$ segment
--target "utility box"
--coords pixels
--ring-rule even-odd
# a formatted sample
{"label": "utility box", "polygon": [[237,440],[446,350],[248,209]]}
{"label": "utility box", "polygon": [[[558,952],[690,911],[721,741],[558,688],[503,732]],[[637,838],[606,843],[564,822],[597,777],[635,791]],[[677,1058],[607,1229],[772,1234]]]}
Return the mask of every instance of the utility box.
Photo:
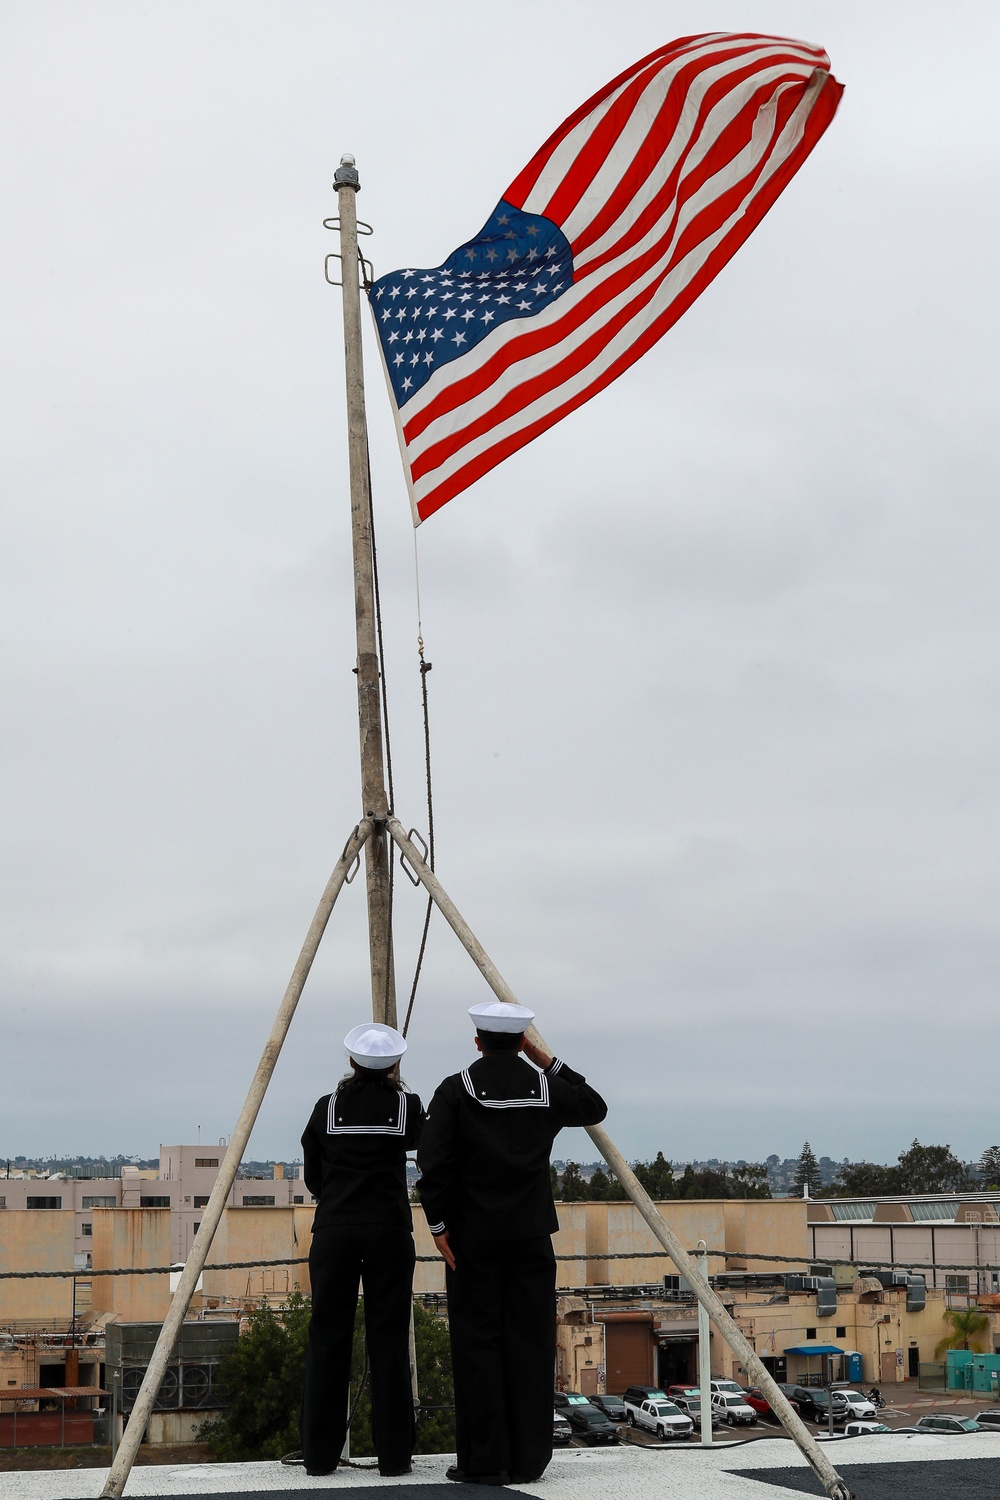
{"label": "utility box", "polygon": [[997,1382],[1000,1377],[1000,1355],[974,1354],[970,1363],[972,1390],[988,1394],[996,1390]]}
{"label": "utility box", "polygon": [[946,1354],[947,1370],[947,1385],[950,1390],[972,1389],[972,1352],[968,1350],[948,1350]]}

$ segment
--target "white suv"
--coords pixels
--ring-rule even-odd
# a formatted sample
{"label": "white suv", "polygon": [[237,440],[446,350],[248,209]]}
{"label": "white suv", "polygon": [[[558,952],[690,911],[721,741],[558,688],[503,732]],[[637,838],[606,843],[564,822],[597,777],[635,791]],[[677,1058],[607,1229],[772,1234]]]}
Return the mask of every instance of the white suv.
{"label": "white suv", "polygon": [[712,1407],[730,1426],[741,1425],[756,1425],[758,1418],[757,1412],[747,1404],[742,1394],[735,1394],[729,1391],[712,1393]]}

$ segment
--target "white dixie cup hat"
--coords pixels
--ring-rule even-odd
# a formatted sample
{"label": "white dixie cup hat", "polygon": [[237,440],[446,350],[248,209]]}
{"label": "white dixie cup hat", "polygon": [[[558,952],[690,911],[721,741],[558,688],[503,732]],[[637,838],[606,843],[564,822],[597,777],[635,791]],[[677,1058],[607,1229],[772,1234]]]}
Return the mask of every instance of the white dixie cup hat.
{"label": "white dixie cup hat", "polygon": [[350,1058],[361,1067],[379,1070],[387,1070],[398,1062],[407,1049],[407,1042],[397,1030],[381,1023],[367,1022],[353,1028],[344,1039],[344,1044]]}
{"label": "white dixie cup hat", "polygon": [[505,1002],[495,1001],[480,1003],[470,1008],[468,1014],[479,1031],[515,1034],[524,1032],[535,1019],[535,1012],[525,1007]]}

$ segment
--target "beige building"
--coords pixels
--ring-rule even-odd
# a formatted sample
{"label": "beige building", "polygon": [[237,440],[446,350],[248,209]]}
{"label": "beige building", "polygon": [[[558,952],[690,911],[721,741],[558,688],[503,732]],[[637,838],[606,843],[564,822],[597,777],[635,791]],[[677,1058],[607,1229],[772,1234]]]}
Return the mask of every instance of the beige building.
{"label": "beige building", "polygon": [[903,1268],[920,1267],[929,1285],[960,1294],[1000,1293],[1000,1264],[1000,1195],[995,1193],[897,1197],[872,1200],[850,1199],[814,1200],[808,1203],[809,1253],[812,1260],[844,1259],[863,1267],[867,1261],[884,1262]]}
{"label": "beige building", "polygon": [[[1000,1219],[993,1201],[977,1194],[923,1199],[668,1201],[660,1208],[690,1250],[705,1242],[709,1273],[740,1326],[775,1376],[795,1381],[850,1374],[849,1355],[860,1355],[862,1380],[882,1383],[913,1379],[948,1331],[948,1307],[978,1304],[991,1315],[990,1345],[1000,1350],[1000,1311],[994,1310],[994,1265],[1000,1264]],[[0,1269],[75,1270],[76,1324],[73,1328],[74,1279],[0,1280],[0,1378],[19,1385],[38,1383],[40,1362],[52,1371],[74,1346],[97,1383],[107,1323],[156,1323],[164,1317],[170,1296],[170,1267],[186,1256],[221,1158],[201,1147],[163,1147],[157,1178],[119,1180],[116,1206],[81,1206],[89,1184],[72,1184],[72,1203],[28,1209],[0,1212]],[[695,1378],[697,1339],[696,1303],[633,1206],[628,1203],[560,1203],[555,1240],[560,1291],[557,1378],[564,1387],[586,1391],[620,1390],[630,1383],[671,1383]],[[308,1256],[313,1206],[300,1182],[239,1179],[213,1244],[191,1314],[196,1319],[238,1318],[263,1298],[278,1306],[296,1288],[309,1295]],[[415,1205],[416,1293],[443,1306],[444,1274],[421,1209]],[[77,1262],[80,1216],[86,1215],[91,1271],[160,1268],[147,1275],[88,1276]],[[744,1381],[745,1374],[717,1334],[712,1337],[712,1371]],[[905,1275],[927,1265],[925,1305]],[[820,1274],[831,1269],[822,1298],[818,1286],[785,1279]],[[34,1179],[30,1196],[60,1197],[53,1184]],[[862,1274],[876,1262],[886,1263],[882,1279]]]}

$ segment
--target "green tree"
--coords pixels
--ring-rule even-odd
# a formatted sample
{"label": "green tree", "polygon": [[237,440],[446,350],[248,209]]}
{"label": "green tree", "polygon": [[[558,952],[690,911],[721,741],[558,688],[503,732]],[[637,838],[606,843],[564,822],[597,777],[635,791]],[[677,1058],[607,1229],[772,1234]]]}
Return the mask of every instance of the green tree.
{"label": "green tree", "polygon": [[567,1162],[561,1179],[560,1200],[567,1203],[585,1201],[589,1198],[588,1185],[581,1174],[579,1164],[572,1162]]}
{"label": "green tree", "polygon": [[945,1311],[944,1317],[952,1326],[952,1333],[940,1341],[935,1350],[935,1359],[940,1359],[945,1352],[950,1349],[970,1350],[979,1353],[983,1352],[985,1346],[974,1337],[989,1330],[990,1320],[988,1315],[973,1308],[967,1309],[950,1309]]}
{"label": "green tree", "polygon": [[810,1194],[818,1193],[822,1186],[822,1177],[819,1164],[808,1140],[803,1146],[798,1159],[793,1185],[800,1195],[804,1197],[806,1187]]}
{"label": "green tree", "polygon": [[605,1172],[603,1168],[598,1167],[591,1176],[589,1184],[589,1195],[591,1201],[617,1202],[625,1201],[626,1196],[620,1184],[613,1173]]}
{"label": "green tree", "polygon": [[556,1201],[560,1201],[560,1180],[559,1175],[554,1164],[550,1162],[550,1183],[553,1197]]}
{"label": "green tree", "polygon": [[734,1167],[731,1174],[736,1197],[745,1198],[771,1199],[772,1195],[766,1165],[762,1163],[747,1163],[742,1166]]}
{"label": "green tree", "polygon": [[994,1145],[985,1150],[978,1164],[978,1170],[983,1186],[1000,1189],[1000,1146]]}
{"label": "green tree", "polygon": [[915,1138],[909,1149],[899,1154],[899,1192],[921,1194],[967,1189],[974,1183],[968,1167],[952,1153],[950,1146],[924,1146]]}
{"label": "green tree", "polygon": [[844,1164],[839,1168],[834,1184],[824,1192],[824,1196],[875,1197],[893,1195],[901,1191],[898,1167],[862,1162]]}
{"label": "green tree", "polygon": [[652,1163],[635,1162],[633,1169],[640,1183],[654,1201],[668,1199],[674,1197],[675,1182],[671,1164],[665,1158],[660,1150]]}
{"label": "green tree", "polygon": [[264,1302],[250,1314],[249,1327],[220,1365],[214,1383],[231,1402],[219,1416],[202,1424],[197,1437],[208,1444],[214,1456],[225,1463],[276,1458],[299,1446],[298,1413],[300,1407],[310,1305],[297,1290],[277,1312]]}
{"label": "green tree", "polygon": [[[233,1399],[223,1413],[201,1425],[197,1436],[210,1447],[214,1457],[229,1462],[276,1458],[300,1447],[299,1420],[310,1304],[296,1291],[277,1313],[264,1303],[250,1315],[250,1326],[220,1366],[216,1381]],[[413,1314],[421,1408],[417,1418],[417,1452],[454,1452],[453,1384],[447,1324],[416,1302]],[[351,1427],[351,1451],[360,1456],[373,1454],[370,1390],[366,1374],[364,1304],[360,1300],[354,1329],[351,1393],[354,1415]]]}

